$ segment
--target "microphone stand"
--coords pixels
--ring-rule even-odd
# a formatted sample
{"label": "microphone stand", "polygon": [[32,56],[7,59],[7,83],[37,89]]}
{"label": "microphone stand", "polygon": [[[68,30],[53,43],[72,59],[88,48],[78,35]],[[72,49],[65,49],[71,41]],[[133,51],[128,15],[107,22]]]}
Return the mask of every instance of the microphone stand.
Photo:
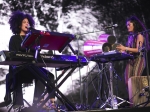
{"label": "microphone stand", "polygon": [[[80,34],[75,35],[76,39],[77,39],[78,51],[76,52],[74,51],[70,44],[68,44],[68,45],[73,52],[73,53],[77,55],[79,65],[82,65],[80,64],[79,55],[79,39],[81,35],[89,34],[92,33],[101,32],[101,30],[94,31],[93,29],[93,31]],[[83,103],[83,96],[81,84],[82,82],[81,71],[79,66],[80,81],[80,93],[81,105]],[[113,24],[115,25],[105,27],[105,29],[113,28],[119,26],[117,24]],[[81,106],[81,107],[82,107],[83,106]]]}
{"label": "microphone stand", "polygon": [[[72,47],[70,43],[69,42],[68,46],[74,54],[74,56],[75,54],[78,60],[79,74],[80,83],[79,81],[80,87],[80,95],[81,105],[79,107],[81,108],[77,108],[81,110],[83,106],[82,103],[83,105],[83,99],[82,86],[81,84],[82,82],[81,72],[80,67],[82,66],[80,62],[79,55],[79,48],[78,51],[75,51]],[[78,43],[79,43],[79,42],[78,41]],[[78,46],[79,46],[79,45],[78,44]]]}
{"label": "microphone stand", "polygon": [[[148,84],[149,87],[150,88],[150,81],[149,77],[150,79],[149,71],[148,58],[148,49],[146,47],[145,51],[145,55],[146,67],[147,78]],[[149,103],[150,103],[150,89],[149,90],[148,88],[148,94],[149,94],[147,98],[147,102],[146,100],[144,107]],[[148,42],[146,40],[145,44],[147,47],[148,43],[147,45]]]}
{"label": "microphone stand", "polygon": [[[80,67],[82,66],[80,62],[79,55],[79,39],[81,35],[90,34],[91,33],[100,32],[100,30],[98,31],[94,31],[94,30],[90,32],[89,32],[76,35],[75,36],[77,40],[78,51],[74,51],[74,50],[70,44],[68,44],[68,46],[75,55],[77,56],[79,68],[79,72],[80,82],[80,101],[81,99],[80,104],[81,102],[80,109],[81,109],[84,110],[83,109],[87,108],[82,106],[85,106],[83,104],[83,94],[82,89],[83,91],[82,87],[82,83],[81,85],[82,81],[81,72]],[[84,108],[82,109],[82,108],[82,107]]]}
{"label": "microphone stand", "polygon": [[[145,105],[142,107],[145,107],[149,102],[150,104],[150,81],[149,77],[150,79],[149,71],[148,58],[148,53],[147,55],[148,51],[148,47],[147,49],[148,43],[148,41],[146,41],[146,37],[144,37],[145,43],[144,41],[145,49],[145,56],[146,70],[147,78],[149,90],[148,88],[148,94],[147,101],[135,106],[136,107],[140,106],[141,105]],[[150,29],[149,29],[147,30],[146,30],[142,32],[139,32],[142,34],[146,34],[144,33],[150,32]],[[140,52],[142,52],[141,50]]]}
{"label": "microphone stand", "polygon": [[[75,52],[72,48],[70,44],[68,46],[70,47],[74,54],[76,54],[79,60],[79,39],[81,35],[90,34],[91,33],[102,32],[100,30],[94,31],[93,29],[93,31],[80,34],[76,35],[75,36],[77,40],[78,50],[78,52]],[[80,94],[81,104],[84,104],[83,103],[83,97],[82,88],[81,85],[82,87],[81,83],[82,83],[81,71],[79,67],[80,81]],[[106,29],[110,28],[117,27],[116,25],[118,24],[115,25],[114,27],[113,25],[109,27],[109,26],[104,29]],[[79,64],[80,66],[80,62],[78,59]],[[82,105],[81,106],[82,109]]]}

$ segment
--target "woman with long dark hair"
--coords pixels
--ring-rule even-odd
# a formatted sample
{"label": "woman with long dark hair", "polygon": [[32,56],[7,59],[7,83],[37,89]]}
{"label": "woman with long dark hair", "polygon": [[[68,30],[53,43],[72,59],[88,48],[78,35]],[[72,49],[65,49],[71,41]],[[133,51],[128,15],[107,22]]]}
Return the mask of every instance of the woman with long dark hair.
{"label": "woman with long dark hair", "polygon": [[129,59],[126,66],[125,73],[125,82],[127,86],[128,84],[128,79],[133,76],[141,76],[143,71],[145,67],[145,58],[144,53],[139,51],[140,49],[138,48],[143,48],[145,44],[143,43],[146,41],[143,34],[139,33],[145,30],[144,25],[142,23],[137,17],[133,16],[128,19],[127,19],[126,23],[127,29],[129,33],[127,44],[127,46],[120,45],[119,44],[116,48],[122,52],[125,52],[130,54],[134,56],[134,59]]}

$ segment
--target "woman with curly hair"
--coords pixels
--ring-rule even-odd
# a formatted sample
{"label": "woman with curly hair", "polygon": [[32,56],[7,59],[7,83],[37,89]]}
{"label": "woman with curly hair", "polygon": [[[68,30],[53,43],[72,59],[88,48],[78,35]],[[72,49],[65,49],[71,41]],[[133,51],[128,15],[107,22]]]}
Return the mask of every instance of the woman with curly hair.
{"label": "woman with curly hair", "polygon": [[[35,79],[35,87],[34,100],[36,100],[41,96],[44,91],[45,87],[39,80],[35,78],[33,74],[26,68],[20,65],[21,66],[11,66],[10,64],[9,68],[9,72],[6,76],[6,94],[4,99],[5,101],[4,107],[5,106],[9,105],[12,101],[11,97],[11,93],[13,90],[13,105],[16,106],[20,106],[24,105],[23,102],[22,85],[22,83],[32,83],[32,80]],[[35,23],[32,17],[28,14],[23,14],[25,13],[18,11],[14,11],[16,12],[13,12],[9,20],[10,28],[12,30],[13,36],[11,36],[9,43],[9,51],[22,52],[30,52],[34,53],[36,51],[34,50],[26,51],[26,49],[22,48],[21,45],[22,41],[24,40],[25,36],[28,32],[29,29],[28,28],[29,26],[34,28],[34,25]],[[54,75],[49,72],[43,68],[42,67],[38,68],[44,72],[44,73],[48,73],[48,78],[50,78],[50,82],[54,82]],[[55,102],[55,94],[54,91],[50,98],[51,102]],[[13,73],[17,71],[17,73],[15,74]],[[50,93],[53,90],[49,90]]]}
{"label": "woman with curly hair", "polygon": [[128,84],[128,79],[133,76],[141,76],[143,71],[145,67],[145,57],[143,52],[139,52],[139,46],[140,48],[144,47],[144,43],[145,39],[143,35],[140,32],[144,31],[145,28],[138,18],[134,16],[133,16],[128,19],[127,19],[126,23],[127,29],[129,33],[127,44],[127,46],[120,45],[116,47],[119,50],[123,52],[125,52],[133,55],[134,57],[134,59],[129,59],[125,69],[125,82],[127,86]]}

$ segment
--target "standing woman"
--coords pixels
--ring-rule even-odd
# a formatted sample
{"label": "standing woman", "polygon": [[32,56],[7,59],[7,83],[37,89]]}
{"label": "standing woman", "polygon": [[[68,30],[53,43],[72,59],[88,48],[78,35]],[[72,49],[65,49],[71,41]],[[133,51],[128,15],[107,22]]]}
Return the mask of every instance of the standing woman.
{"label": "standing woman", "polygon": [[144,46],[144,41],[146,41],[144,37],[140,32],[144,31],[144,29],[145,29],[143,25],[137,17],[133,16],[131,18],[127,19],[126,23],[127,29],[129,33],[127,44],[127,46],[120,45],[116,47],[119,50],[125,52],[134,56],[134,59],[129,59],[126,66],[125,71],[125,82],[127,86],[128,84],[128,79],[133,76],[141,76],[143,71],[145,67],[145,57],[143,52],[139,52],[139,48],[145,47]]}

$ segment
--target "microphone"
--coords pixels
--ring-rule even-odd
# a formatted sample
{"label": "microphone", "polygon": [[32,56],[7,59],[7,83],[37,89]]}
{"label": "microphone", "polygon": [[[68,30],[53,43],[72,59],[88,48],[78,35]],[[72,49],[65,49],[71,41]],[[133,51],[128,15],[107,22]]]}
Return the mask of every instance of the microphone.
{"label": "microphone", "polygon": [[146,95],[144,93],[148,91],[149,91],[149,86],[147,86],[143,88],[141,94],[140,92],[139,97],[144,96]]}
{"label": "microphone", "polygon": [[34,27],[30,26],[25,27],[27,28],[29,32],[32,31],[30,32],[34,31],[37,31]]}
{"label": "microphone", "polygon": [[140,42],[139,40],[138,51],[139,52],[141,52]]}
{"label": "microphone", "polygon": [[36,29],[31,26],[27,26],[26,28],[30,30]]}
{"label": "microphone", "polygon": [[144,52],[145,47],[140,47],[140,43],[141,43],[143,42],[139,41],[138,52]]}
{"label": "microphone", "polygon": [[105,29],[116,27],[118,27],[118,24],[114,24],[110,26],[106,26]]}

